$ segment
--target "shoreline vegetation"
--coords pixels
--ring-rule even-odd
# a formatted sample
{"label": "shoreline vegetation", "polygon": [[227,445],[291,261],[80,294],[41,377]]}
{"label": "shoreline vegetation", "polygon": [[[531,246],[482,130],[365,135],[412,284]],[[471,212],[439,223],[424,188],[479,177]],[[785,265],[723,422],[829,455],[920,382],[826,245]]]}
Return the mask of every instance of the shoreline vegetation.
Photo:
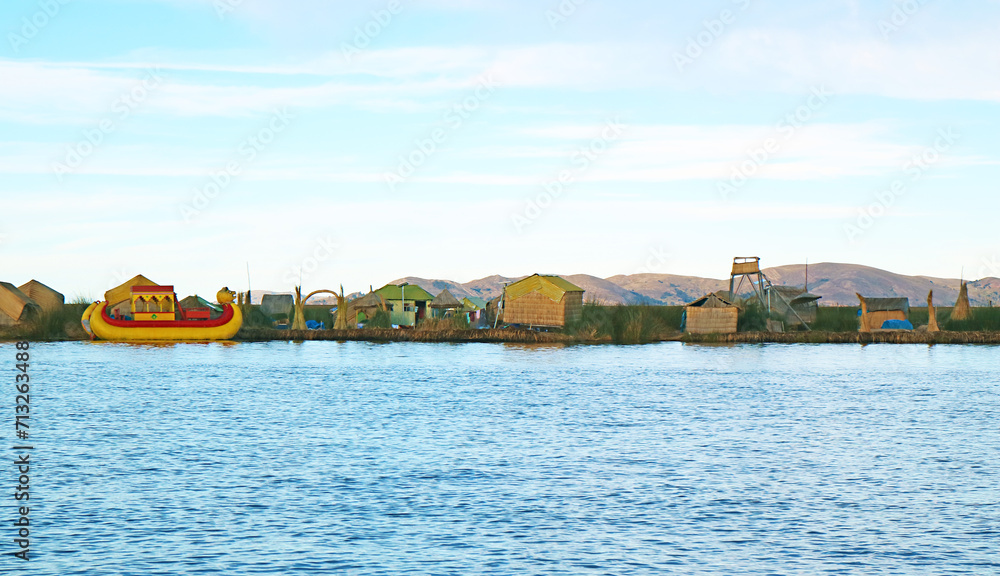
{"label": "shoreline vegetation", "polygon": [[[393,329],[387,326],[359,329],[333,330],[297,330],[275,329],[255,305],[248,313],[244,325],[233,340],[249,342],[272,341],[342,341],[459,343],[466,342],[548,344],[639,344],[669,341],[712,344],[751,343],[801,343],[1000,344],[1000,308],[974,308],[971,319],[952,322],[950,308],[938,308],[937,316],[942,332],[929,332],[922,328],[928,323],[928,308],[912,308],[909,316],[917,329],[912,331],[890,331],[858,332],[857,307],[820,307],[811,331],[767,332],[762,329],[766,324],[766,314],[751,308],[740,313],[740,331],[733,334],[683,334],[680,329],[683,306],[636,306],[587,303],[584,307],[582,319],[564,330],[543,331],[506,327],[482,329],[471,329],[456,319],[437,319],[425,322],[412,329]],[[22,340],[45,342],[89,340],[79,321],[88,303],[73,302],[21,325],[0,328],[0,342]],[[329,323],[328,306],[306,307],[306,318]]]}

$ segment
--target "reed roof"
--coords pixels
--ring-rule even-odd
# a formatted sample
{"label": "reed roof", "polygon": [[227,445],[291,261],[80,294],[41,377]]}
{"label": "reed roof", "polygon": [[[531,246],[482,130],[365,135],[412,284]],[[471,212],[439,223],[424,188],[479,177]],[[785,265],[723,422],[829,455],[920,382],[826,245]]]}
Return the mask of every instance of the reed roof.
{"label": "reed roof", "polygon": [[12,284],[7,282],[0,282],[0,312],[7,316],[15,322],[20,321],[25,313],[30,310],[39,311],[40,307],[37,303]]}
{"label": "reed roof", "polygon": [[446,289],[431,301],[429,305],[431,308],[442,309],[458,309],[462,307],[462,303]]}
{"label": "reed roof", "polygon": [[804,288],[795,286],[771,286],[767,289],[783,297],[791,306],[796,306],[813,302],[822,298],[822,296],[817,295],[807,292]]}
{"label": "reed roof", "polygon": [[348,303],[348,308],[358,309],[371,308],[384,307],[384,301],[378,293],[374,292],[370,292],[367,294],[355,299]]}
{"label": "reed roof", "polygon": [[564,295],[571,292],[581,292],[585,290],[558,276],[535,274],[506,286],[504,290],[507,300],[514,300],[532,292],[539,292],[555,302],[561,301]]}
{"label": "reed roof", "polygon": [[714,294],[709,294],[687,305],[687,307],[704,308],[733,308],[737,307],[733,303]]}
{"label": "reed roof", "polygon": [[908,298],[871,298],[865,297],[864,300],[868,312],[889,311],[900,311],[909,312],[909,305]]}
{"label": "reed roof", "polygon": [[50,287],[36,280],[33,279],[17,288],[23,293],[36,302],[44,309],[50,309],[58,307],[65,303],[65,296]]}
{"label": "reed roof", "polygon": [[130,300],[131,296],[131,288],[134,286],[159,286],[159,284],[140,274],[122,284],[105,292],[105,299],[110,307],[115,305],[121,302]]}

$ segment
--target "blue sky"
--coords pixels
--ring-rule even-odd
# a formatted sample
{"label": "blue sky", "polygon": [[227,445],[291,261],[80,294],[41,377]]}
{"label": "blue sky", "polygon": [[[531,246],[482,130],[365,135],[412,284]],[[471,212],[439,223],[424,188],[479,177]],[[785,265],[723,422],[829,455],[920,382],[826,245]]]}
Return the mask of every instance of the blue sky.
{"label": "blue sky", "polygon": [[307,290],[343,285],[351,292],[407,275],[466,281],[492,274],[587,273],[602,276],[648,272],[725,277],[733,256],[759,255],[766,265],[829,261],[854,262],[908,274],[956,277],[1000,276],[996,177],[1000,152],[1000,1],[763,1],[661,2],[428,0],[422,1],[119,0],[38,0],[0,4],[0,200],[0,279],[19,283],[34,277],[68,294],[94,296],[139,272],[184,292],[212,293],[222,285],[245,290],[248,261],[254,288],[288,290],[300,277]]}

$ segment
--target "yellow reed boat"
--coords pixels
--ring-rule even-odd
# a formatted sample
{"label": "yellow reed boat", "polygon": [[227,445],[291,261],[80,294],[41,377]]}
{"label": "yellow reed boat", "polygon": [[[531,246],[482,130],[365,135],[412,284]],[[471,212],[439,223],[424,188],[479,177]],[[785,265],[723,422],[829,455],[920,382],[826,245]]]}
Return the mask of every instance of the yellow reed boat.
{"label": "yellow reed boat", "polygon": [[124,302],[110,304],[106,301],[95,302],[86,309],[81,319],[81,323],[92,339],[112,341],[202,341],[231,339],[241,327],[243,318],[239,308],[232,304],[236,294],[225,287],[217,293],[218,301],[221,306],[221,313],[215,313],[209,308],[181,306],[172,286],[131,286],[127,310]]}

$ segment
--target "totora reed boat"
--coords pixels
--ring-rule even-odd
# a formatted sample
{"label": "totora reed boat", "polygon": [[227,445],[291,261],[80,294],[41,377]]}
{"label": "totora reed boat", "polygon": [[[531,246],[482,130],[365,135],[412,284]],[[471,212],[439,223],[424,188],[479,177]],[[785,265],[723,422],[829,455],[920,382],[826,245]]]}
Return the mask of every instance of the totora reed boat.
{"label": "totora reed boat", "polygon": [[173,286],[138,286],[131,286],[129,299],[114,303],[103,301],[95,302],[88,307],[81,318],[81,323],[91,338],[112,341],[198,341],[231,339],[241,327],[243,318],[240,309],[232,304],[236,293],[224,288],[218,292],[217,296],[221,312],[208,307],[182,307],[175,294]]}

